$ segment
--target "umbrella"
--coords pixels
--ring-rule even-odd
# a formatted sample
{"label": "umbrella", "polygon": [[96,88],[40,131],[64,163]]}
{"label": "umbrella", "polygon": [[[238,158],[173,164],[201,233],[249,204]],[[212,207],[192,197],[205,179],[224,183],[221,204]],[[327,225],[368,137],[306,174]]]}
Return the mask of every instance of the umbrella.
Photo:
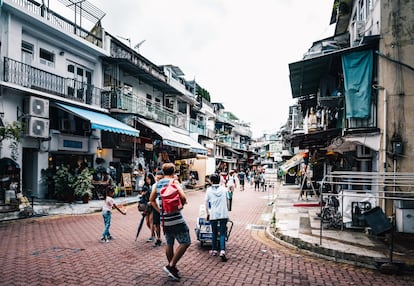
{"label": "umbrella", "polygon": [[138,227],[135,240],[136,241],[142,228],[145,218],[146,214],[144,211],[142,214],[142,218],[138,226]]}

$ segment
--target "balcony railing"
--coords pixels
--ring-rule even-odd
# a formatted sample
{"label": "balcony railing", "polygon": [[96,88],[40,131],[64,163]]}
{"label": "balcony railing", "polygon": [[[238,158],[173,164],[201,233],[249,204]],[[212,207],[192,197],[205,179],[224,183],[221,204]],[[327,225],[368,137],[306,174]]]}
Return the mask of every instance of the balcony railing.
{"label": "balcony railing", "polygon": [[81,38],[85,39],[98,47],[102,47],[102,38],[95,35],[72,22],[53,11],[49,9],[44,5],[32,0],[7,0],[6,3],[11,2],[19,6],[27,12],[37,16],[41,16],[57,29],[66,31],[66,32],[77,35]]}
{"label": "balcony railing", "polygon": [[206,135],[206,126],[204,122],[201,122],[194,119],[190,119],[190,129],[189,127],[190,132],[195,133],[202,135]]}
{"label": "balcony railing", "polygon": [[9,82],[24,87],[44,92],[75,101],[101,107],[101,102],[106,100],[101,98],[102,90],[90,84],[59,76],[34,67],[5,57],[4,60],[4,71],[3,78],[5,82]]}
{"label": "balcony railing", "polygon": [[115,88],[108,92],[110,101],[105,102],[104,108],[111,109],[118,109],[128,113],[137,114],[150,119],[166,124],[171,125],[182,128],[187,129],[188,127],[185,114],[182,114],[169,109],[169,108],[163,106],[158,102],[153,101],[137,95],[133,93],[125,93],[119,88]]}

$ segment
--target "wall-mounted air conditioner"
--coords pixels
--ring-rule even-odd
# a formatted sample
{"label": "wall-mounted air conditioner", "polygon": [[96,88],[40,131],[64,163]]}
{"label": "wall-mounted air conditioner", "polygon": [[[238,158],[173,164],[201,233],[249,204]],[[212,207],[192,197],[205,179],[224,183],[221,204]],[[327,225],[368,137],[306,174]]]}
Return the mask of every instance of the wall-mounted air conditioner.
{"label": "wall-mounted air conditioner", "polygon": [[40,98],[31,96],[31,97],[25,99],[25,113],[30,116],[40,117],[45,118],[49,118],[49,100]]}
{"label": "wall-mounted air conditioner", "polygon": [[49,136],[49,119],[42,118],[36,117],[29,117],[28,120],[27,124],[26,135],[30,137],[43,138],[48,138]]}

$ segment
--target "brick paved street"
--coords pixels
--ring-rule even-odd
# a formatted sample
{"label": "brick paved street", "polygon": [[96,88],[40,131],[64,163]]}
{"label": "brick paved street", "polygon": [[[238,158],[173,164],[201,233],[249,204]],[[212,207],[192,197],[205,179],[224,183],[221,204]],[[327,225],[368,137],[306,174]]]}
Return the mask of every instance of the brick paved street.
{"label": "brick paved street", "polygon": [[185,208],[184,214],[190,227],[193,243],[177,266],[182,277],[180,282],[172,282],[161,269],[166,263],[163,247],[154,248],[146,240],[150,234],[145,225],[139,238],[135,241],[135,235],[140,216],[136,209],[136,204],[129,207],[126,217],[114,211],[111,231],[116,240],[103,244],[99,240],[103,227],[101,213],[87,215],[40,218],[0,223],[0,285],[375,285],[414,285],[414,276],[389,276],[375,271],[307,256],[276,244],[265,237],[263,226],[271,219],[265,213],[271,211],[266,194],[249,189],[243,192],[237,191],[234,196],[232,216],[234,226],[227,245],[228,262],[222,263],[218,257],[208,257],[208,247],[201,247],[195,236],[194,227],[199,208],[204,198],[204,191],[188,192],[189,205]]}

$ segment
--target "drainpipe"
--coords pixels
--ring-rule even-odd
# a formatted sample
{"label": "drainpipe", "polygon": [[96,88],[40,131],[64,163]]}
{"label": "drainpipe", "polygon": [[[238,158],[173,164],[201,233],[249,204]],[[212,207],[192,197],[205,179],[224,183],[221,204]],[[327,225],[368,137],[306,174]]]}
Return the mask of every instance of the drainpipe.
{"label": "drainpipe", "polygon": [[385,88],[384,89],[384,101],[384,113],[383,117],[384,123],[384,128],[383,135],[384,133],[383,140],[383,165],[384,171],[385,173],[387,169],[386,158],[387,144],[386,146],[387,141],[386,136],[387,138],[387,92]]}
{"label": "drainpipe", "polygon": [[[387,165],[386,161],[387,155],[387,92],[385,88],[381,86],[375,84],[371,86],[373,87],[372,88],[379,90],[383,90],[383,96],[384,94],[383,103],[383,173],[387,172]],[[382,209],[385,210],[385,199],[383,199],[382,202]],[[383,190],[384,196],[385,194],[386,188],[384,185]]]}

